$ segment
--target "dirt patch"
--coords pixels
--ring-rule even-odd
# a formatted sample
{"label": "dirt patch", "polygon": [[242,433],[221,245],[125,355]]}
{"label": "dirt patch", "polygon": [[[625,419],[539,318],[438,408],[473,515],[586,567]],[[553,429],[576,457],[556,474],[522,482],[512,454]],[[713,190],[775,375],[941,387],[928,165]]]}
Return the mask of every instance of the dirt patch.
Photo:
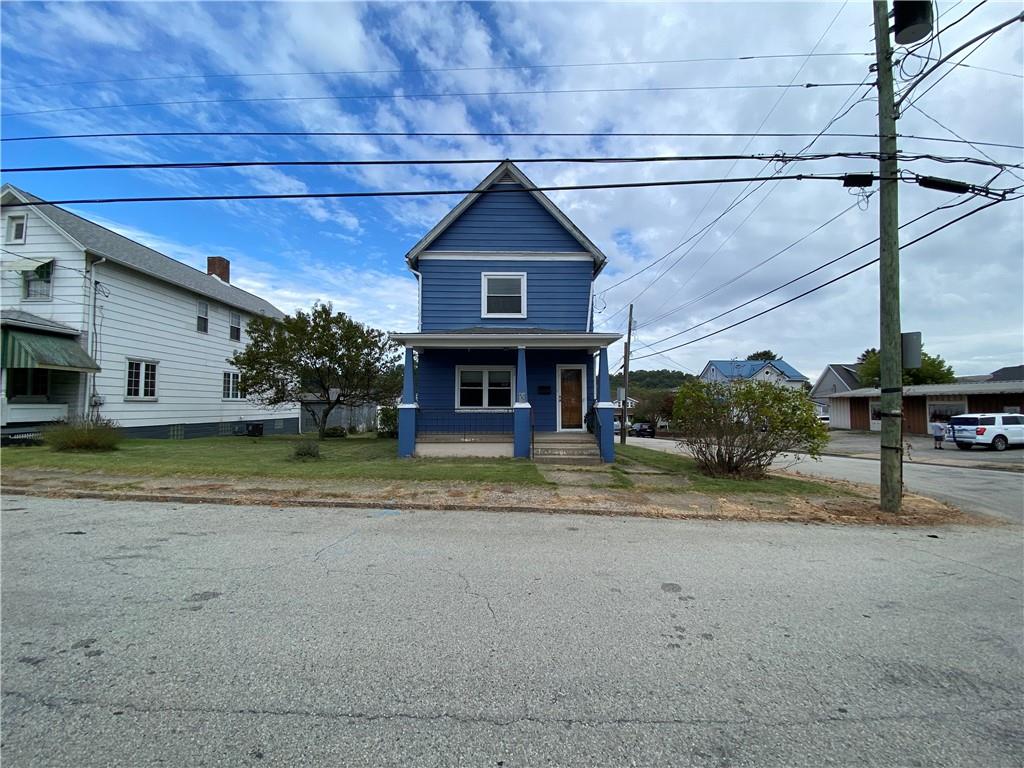
{"label": "dirt patch", "polygon": [[682,476],[646,473],[632,474],[633,488],[612,487],[612,472],[606,468],[568,469],[541,469],[552,486],[521,486],[452,482],[380,482],[351,480],[310,482],[268,479],[224,481],[198,477],[139,479],[89,473],[87,478],[73,472],[18,470],[4,472],[5,491],[60,498],[102,498],[118,500],[251,505],[386,509],[398,506],[411,510],[457,510],[559,512],[663,518],[802,522],[807,523],[908,525],[982,524],[1001,525],[1000,521],[969,516],[950,506],[921,496],[905,496],[904,513],[897,517],[882,514],[874,498],[878,489],[831,481],[842,494],[814,496],[790,496],[750,493],[729,496],[694,492]]}

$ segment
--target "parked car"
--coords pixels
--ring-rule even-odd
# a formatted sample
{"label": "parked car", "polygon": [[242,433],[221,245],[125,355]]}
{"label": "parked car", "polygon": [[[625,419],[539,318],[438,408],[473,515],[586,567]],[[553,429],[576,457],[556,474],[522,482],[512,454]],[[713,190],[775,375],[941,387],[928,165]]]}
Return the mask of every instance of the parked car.
{"label": "parked car", "polygon": [[655,428],[652,424],[644,422],[638,422],[629,427],[627,435],[641,437],[655,437]]}
{"label": "parked car", "polygon": [[960,450],[969,450],[976,445],[984,446],[1001,452],[1011,445],[1024,445],[1024,416],[1017,414],[964,414],[952,417],[946,431],[945,441],[954,442]]}
{"label": "parked car", "polygon": [[826,426],[830,425],[830,415],[819,415],[818,418],[819,422],[820,422]]}

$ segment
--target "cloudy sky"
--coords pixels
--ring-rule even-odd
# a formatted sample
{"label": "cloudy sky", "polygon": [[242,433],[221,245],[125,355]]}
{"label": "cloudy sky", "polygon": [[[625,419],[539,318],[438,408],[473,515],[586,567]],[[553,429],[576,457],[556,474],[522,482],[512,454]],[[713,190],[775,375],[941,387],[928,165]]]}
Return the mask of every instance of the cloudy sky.
{"label": "cloudy sky", "polygon": [[[839,114],[829,131],[872,134],[876,129],[876,105],[867,86],[873,49],[870,4],[850,3],[506,4],[170,3],[2,4],[3,137],[116,131],[237,130],[305,131],[817,133]],[[610,258],[598,284],[598,330],[625,330],[625,303],[636,301],[636,367],[700,370],[708,358],[732,358],[770,347],[813,379],[828,362],[847,362],[877,343],[877,269],[872,267],[770,314],[705,340],[655,355],[766,308],[878,256],[874,246],[713,322],[698,325],[872,239],[877,231],[877,198],[859,199],[834,181],[781,182],[560,192],[551,197]],[[204,267],[207,254],[228,256],[236,284],[265,296],[287,312],[322,299],[372,325],[395,331],[416,328],[415,284],[404,268],[403,255],[457,200],[438,197],[351,201],[207,202],[78,206],[77,211],[192,265]],[[593,157],[798,152],[810,138],[763,137],[388,137],[130,138],[3,143],[3,167],[102,162]],[[963,375],[1024,362],[1022,258],[1024,208],[1007,201],[902,252],[903,328],[923,331],[926,350],[944,356]],[[487,165],[7,173],[4,179],[48,199],[112,196],[442,189],[470,188],[491,169]],[[919,86],[898,128],[907,135],[1022,145],[1022,24],[1016,24],[987,40],[929,91],[948,66]],[[836,158],[788,165],[758,161],[686,162],[629,165],[523,164],[523,169],[540,186],[873,170],[870,160]],[[950,27],[930,49],[934,58],[1020,11],[1019,4],[989,1],[953,26],[977,2],[939,2],[940,28]],[[903,139],[902,151],[1022,163],[1020,149]],[[901,222],[961,199],[956,196],[903,183],[900,189]],[[916,160],[904,168],[981,184],[993,178],[996,169]],[[976,206],[976,202],[937,212],[902,231],[905,242]],[[874,151],[872,139],[821,137],[813,151]],[[67,111],[73,107],[299,96],[317,99],[176,104]],[[927,63],[918,57],[897,71],[900,89]],[[998,188],[1024,184],[1013,168],[991,182]],[[729,87],[791,84],[818,88]],[[407,98],[412,94],[487,94]],[[642,274],[617,283],[660,258]]]}

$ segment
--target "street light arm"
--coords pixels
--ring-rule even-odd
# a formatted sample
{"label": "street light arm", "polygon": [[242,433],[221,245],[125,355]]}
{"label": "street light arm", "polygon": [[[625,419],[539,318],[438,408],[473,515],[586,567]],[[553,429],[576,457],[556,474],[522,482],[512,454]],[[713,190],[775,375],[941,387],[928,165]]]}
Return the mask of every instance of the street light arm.
{"label": "street light arm", "polygon": [[1022,13],[1010,18],[999,24],[981,33],[943,57],[925,71],[911,83],[896,102],[895,107],[898,115],[900,107],[916,86],[924,80],[933,72],[958,53],[982,39],[995,33],[1015,22],[1024,22],[1024,11]]}

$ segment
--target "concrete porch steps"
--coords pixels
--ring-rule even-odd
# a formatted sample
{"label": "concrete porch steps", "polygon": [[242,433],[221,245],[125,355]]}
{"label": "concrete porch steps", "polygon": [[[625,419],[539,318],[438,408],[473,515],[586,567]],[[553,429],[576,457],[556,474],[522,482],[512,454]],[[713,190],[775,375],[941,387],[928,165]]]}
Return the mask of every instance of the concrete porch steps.
{"label": "concrete porch steps", "polygon": [[588,433],[542,433],[534,436],[533,460],[538,463],[551,464],[596,465],[601,464],[601,456],[595,437]]}

